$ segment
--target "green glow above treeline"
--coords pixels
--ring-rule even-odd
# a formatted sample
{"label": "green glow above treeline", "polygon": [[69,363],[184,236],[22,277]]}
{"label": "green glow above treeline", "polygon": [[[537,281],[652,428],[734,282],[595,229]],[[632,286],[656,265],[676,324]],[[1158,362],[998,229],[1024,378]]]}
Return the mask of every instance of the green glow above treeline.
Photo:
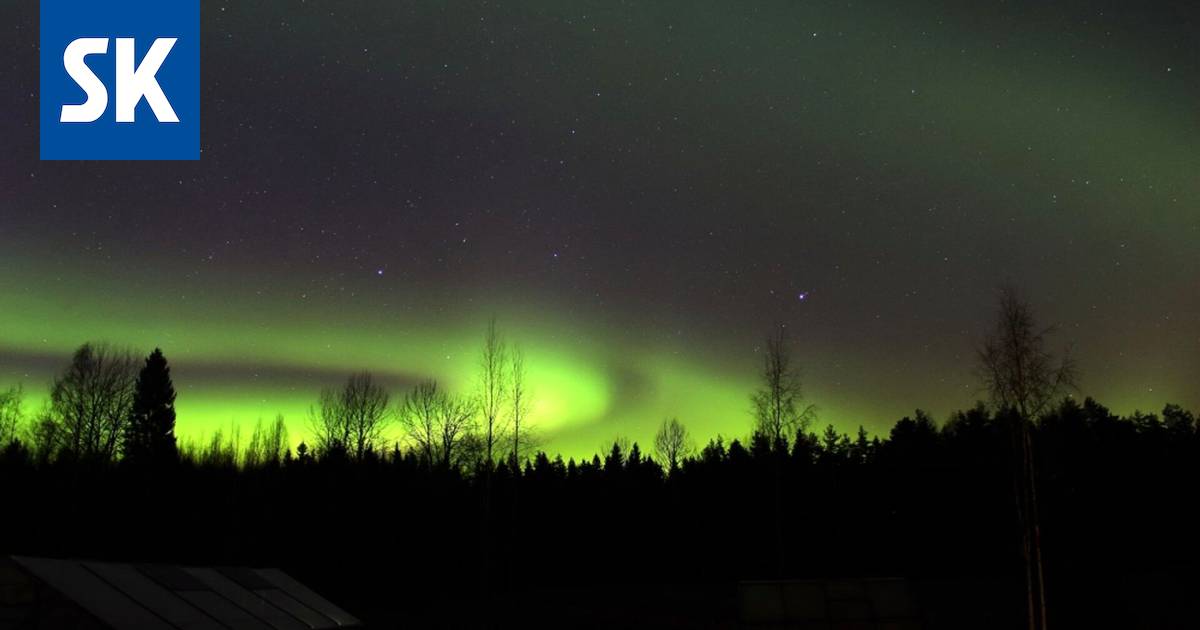
{"label": "green glow above treeline", "polygon": [[143,353],[160,346],[169,359],[177,392],[177,431],[182,440],[200,440],[215,431],[249,433],[257,420],[285,416],[294,443],[305,437],[308,411],[322,387],[338,386],[351,373],[367,369],[385,382],[396,401],[416,381],[432,377],[459,394],[472,394],[486,319],[494,314],[507,341],[523,349],[533,399],[530,418],[536,436],[548,451],[585,457],[620,436],[647,444],[658,422],[669,415],[687,419],[697,436],[745,433],[749,428],[748,402],[754,371],[739,374],[705,365],[703,357],[621,341],[595,324],[535,309],[480,309],[451,316],[434,308],[387,315],[383,304],[340,304],[287,289],[264,295],[242,295],[222,288],[225,300],[196,300],[139,284],[133,273],[124,283],[92,276],[90,283],[59,279],[48,273],[38,282],[0,273],[0,289],[7,298],[0,338],[0,387],[20,383],[25,387],[27,415],[40,409],[53,374],[67,364],[71,351],[85,341],[102,341]]}
{"label": "green glow above treeline", "polygon": [[[256,421],[284,415],[294,444],[307,436],[307,415],[321,388],[339,386],[351,372],[370,370],[388,386],[395,401],[419,379],[434,378],[458,394],[471,394],[486,321],[494,314],[506,339],[524,349],[533,403],[531,420],[542,449],[565,456],[588,457],[621,436],[648,446],[661,420],[675,416],[686,424],[700,446],[714,436],[745,437],[751,428],[749,396],[755,386],[760,359],[756,343],[763,331],[730,331],[719,337],[697,327],[681,342],[679,332],[589,316],[542,298],[487,293],[444,295],[418,306],[389,303],[378,297],[346,298],[344,291],[313,291],[277,283],[261,290],[232,270],[223,278],[182,280],[170,289],[155,284],[156,274],[123,260],[93,266],[87,274],[69,260],[18,264],[0,254],[0,293],[5,299],[0,336],[0,388],[19,383],[25,387],[27,416],[41,408],[52,376],[68,363],[71,351],[85,341],[103,341],[144,353],[161,346],[171,363],[177,392],[178,433],[182,439],[199,441],[216,431],[250,433]],[[885,436],[892,423],[921,406],[940,418],[950,410],[968,407],[982,395],[971,376],[969,337],[953,358],[938,357],[922,369],[912,369],[906,357],[889,357],[887,348],[840,348],[798,330],[797,354],[808,398],[819,406],[818,429],[828,423],[849,434],[861,426]],[[1116,410],[1157,409],[1188,384],[1166,381],[1155,391],[1103,381],[1097,395]],[[388,295],[434,293],[413,285]]]}

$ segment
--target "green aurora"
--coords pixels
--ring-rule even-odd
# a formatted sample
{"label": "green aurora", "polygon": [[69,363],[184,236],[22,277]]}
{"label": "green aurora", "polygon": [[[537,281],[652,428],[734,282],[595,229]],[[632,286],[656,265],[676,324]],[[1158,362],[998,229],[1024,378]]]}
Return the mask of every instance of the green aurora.
{"label": "green aurora", "polygon": [[[248,432],[257,420],[284,414],[295,443],[304,438],[308,411],[322,387],[337,386],[350,373],[366,369],[384,380],[396,400],[419,378],[435,378],[458,393],[471,395],[483,327],[492,310],[446,316],[442,313],[378,316],[385,308],[348,313],[335,304],[308,303],[302,311],[287,300],[222,291],[225,300],[198,308],[181,296],[161,300],[164,293],[148,287],[122,295],[120,289],[130,278],[126,273],[119,279],[72,284],[62,277],[47,277],[36,285],[53,288],[50,296],[32,291],[28,282],[0,274],[0,289],[8,298],[3,343],[0,347],[0,387],[21,383],[27,392],[26,413],[37,413],[54,372],[82,340],[100,340],[141,351],[160,345],[169,355],[178,392],[178,432],[182,439],[199,440],[217,430]],[[649,348],[631,354],[627,346],[609,351],[590,335],[596,327],[568,325],[567,321],[512,310],[496,314],[508,339],[525,351],[533,403],[530,422],[547,449],[577,456],[588,454],[615,438],[624,436],[646,443],[649,436],[646,419],[675,415],[693,418],[691,425],[699,435],[745,432],[752,375],[701,368],[700,357]],[[53,296],[63,289],[76,296],[67,309]],[[503,326],[505,321],[520,321],[520,326]]]}
{"label": "green aurora", "polygon": [[[547,451],[586,457],[620,435],[647,445],[660,420],[676,415],[700,441],[747,434],[761,340],[776,321],[788,323],[819,424],[879,433],[919,406],[939,418],[982,397],[970,369],[997,283],[1017,278],[1047,322],[1063,322],[1055,342],[1075,343],[1087,394],[1121,412],[1159,409],[1167,402],[1200,407],[1200,118],[1195,41],[1170,35],[1170,15],[1140,22],[1084,7],[945,6],[941,3],[661,3],[632,10],[605,2],[540,2],[511,7],[456,3],[398,6],[381,1],[343,13],[325,6],[264,3],[205,6],[205,155],[197,166],[153,165],[146,176],[123,165],[30,165],[11,156],[35,155],[31,130],[6,119],[0,137],[18,139],[0,167],[0,385],[24,384],[27,414],[37,413],[50,380],[80,343],[99,339],[145,352],[162,346],[178,386],[179,433],[187,440],[283,414],[297,442],[317,393],[361,369],[385,378],[395,400],[417,379],[435,377],[455,391],[469,394],[485,322],[491,317],[527,353],[537,430]],[[24,74],[12,73],[5,94],[33,94]],[[814,292],[804,305],[788,299],[799,290]]]}
{"label": "green aurora", "polygon": [[[26,413],[32,415],[42,406],[49,381],[82,340],[100,340],[144,352],[157,345],[167,350],[178,392],[178,432],[182,439],[199,441],[216,431],[249,433],[256,421],[284,415],[295,444],[305,438],[307,415],[321,388],[336,386],[353,371],[368,370],[384,380],[396,401],[419,378],[435,378],[460,394],[472,393],[485,321],[494,313],[506,337],[525,351],[534,401],[531,418],[541,448],[566,456],[587,457],[620,436],[648,445],[659,420],[674,416],[683,420],[700,443],[714,436],[744,437],[751,426],[749,396],[755,386],[760,357],[753,333],[725,336],[746,341],[743,345],[661,342],[674,336],[655,331],[630,332],[615,324],[576,318],[568,310],[514,305],[511,300],[481,298],[475,311],[400,309],[363,299],[350,311],[341,303],[304,297],[301,289],[278,289],[270,295],[244,294],[228,288],[212,289],[224,299],[202,301],[203,305],[150,284],[134,280],[135,290],[122,290],[134,277],[127,272],[106,279],[92,271],[86,284],[80,274],[44,274],[36,284],[27,281],[29,270],[19,276],[0,273],[0,290],[8,299],[0,356],[0,387],[21,383],[27,391]],[[944,371],[934,384],[898,362],[889,369],[885,357],[838,358],[837,348],[817,348],[815,353],[800,352],[808,398],[819,406],[818,426],[830,424],[847,433],[862,425],[873,433],[886,432],[893,422],[919,405],[939,413],[971,405],[981,394],[971,379],[969,362]],[[1124,408],[1151,408],[1161,397],[1149,391]],[[970,340],[966,337],[957,357],[970,361]],[[849,384],[833,380],[844,374],[862,375]],[[64,292],[75,296],[66,307],[57,296]],[[947,391],[960,393],[950,399],[935,397]],[[815,368],[832,367],[833,377]]]}

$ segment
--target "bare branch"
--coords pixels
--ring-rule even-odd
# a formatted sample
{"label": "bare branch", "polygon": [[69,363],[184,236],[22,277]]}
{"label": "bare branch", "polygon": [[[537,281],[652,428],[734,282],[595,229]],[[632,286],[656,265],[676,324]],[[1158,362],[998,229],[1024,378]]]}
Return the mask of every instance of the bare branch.
{"label": "bare branch", "polygon": [[781,441],[787,442],[796,431],[807,429],[816,416],[816,406],[805,405],[798,371],[793,367],[785,330],[781,327],[766,340],[761,387],[752,397],[756,423],[755,430],[770,439],[773,445]]}

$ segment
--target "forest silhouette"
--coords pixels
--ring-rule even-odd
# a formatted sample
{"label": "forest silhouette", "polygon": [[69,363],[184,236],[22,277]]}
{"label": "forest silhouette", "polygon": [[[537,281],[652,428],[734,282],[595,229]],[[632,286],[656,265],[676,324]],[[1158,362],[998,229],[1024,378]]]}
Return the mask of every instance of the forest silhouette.
{"label": "forest silhouette", "polygon": [[[678,417],[663,420],[652,445],[619,440],[589,459],[566,459],[536,449],[522,354],[489,323],[481,349],[477,392],[450,392],[431,379],[394,394],[365,372],[316,394],[304,441],[293,450],[284,418],[256,425],[247,444],[220,432],[197,444],[175,439],[175,392],[167,359],[158,348],[143,360],[107,344],[83,344],[54,380],[44,410],[25,417],[20,387],[0,393],[0,475],[3,552],[16,554],[189,564],[282,566],[374,625],[534,627],[728,627],[738,620],[731,586],[746,580],[897,576],[925,585],[929,627],[1126,627],[1119,605],[1133,579],[1183,585],[1199,564],[1194,495],[1200,472],[1200,440],[1194,413],[1170,403],[1158,413],[1115,414],[1094,399],[1073,397],[1077,373],[1069,357],[1047,351],[1047,334],[1014,290],[1003,289],[993,330],[983,337],[973,366],[989,399],[938,422],[920,410],[897,421],[887,435],[849,434],[816,423],[816,409],[805,401],[783,327],[769,335],[745,436],[696,439]],[[1156,587],[1153,612],[1169,620],[1195,611],[1186,598]]]}

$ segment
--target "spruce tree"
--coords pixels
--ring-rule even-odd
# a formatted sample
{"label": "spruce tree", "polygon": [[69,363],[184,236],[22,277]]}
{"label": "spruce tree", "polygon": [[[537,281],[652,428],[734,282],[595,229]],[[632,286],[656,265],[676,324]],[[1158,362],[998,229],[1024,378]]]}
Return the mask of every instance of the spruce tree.
{"label": "spruce tree", "polygon": [[170,376],[170,369],[161,350],[156,348],[146,359],[136,382],[131,415],[126,427],[125,440],[125,458],[132,464],[158,466],[167,465],[179,461],[175,435],[175,412],[174,405],[176,394]]}

